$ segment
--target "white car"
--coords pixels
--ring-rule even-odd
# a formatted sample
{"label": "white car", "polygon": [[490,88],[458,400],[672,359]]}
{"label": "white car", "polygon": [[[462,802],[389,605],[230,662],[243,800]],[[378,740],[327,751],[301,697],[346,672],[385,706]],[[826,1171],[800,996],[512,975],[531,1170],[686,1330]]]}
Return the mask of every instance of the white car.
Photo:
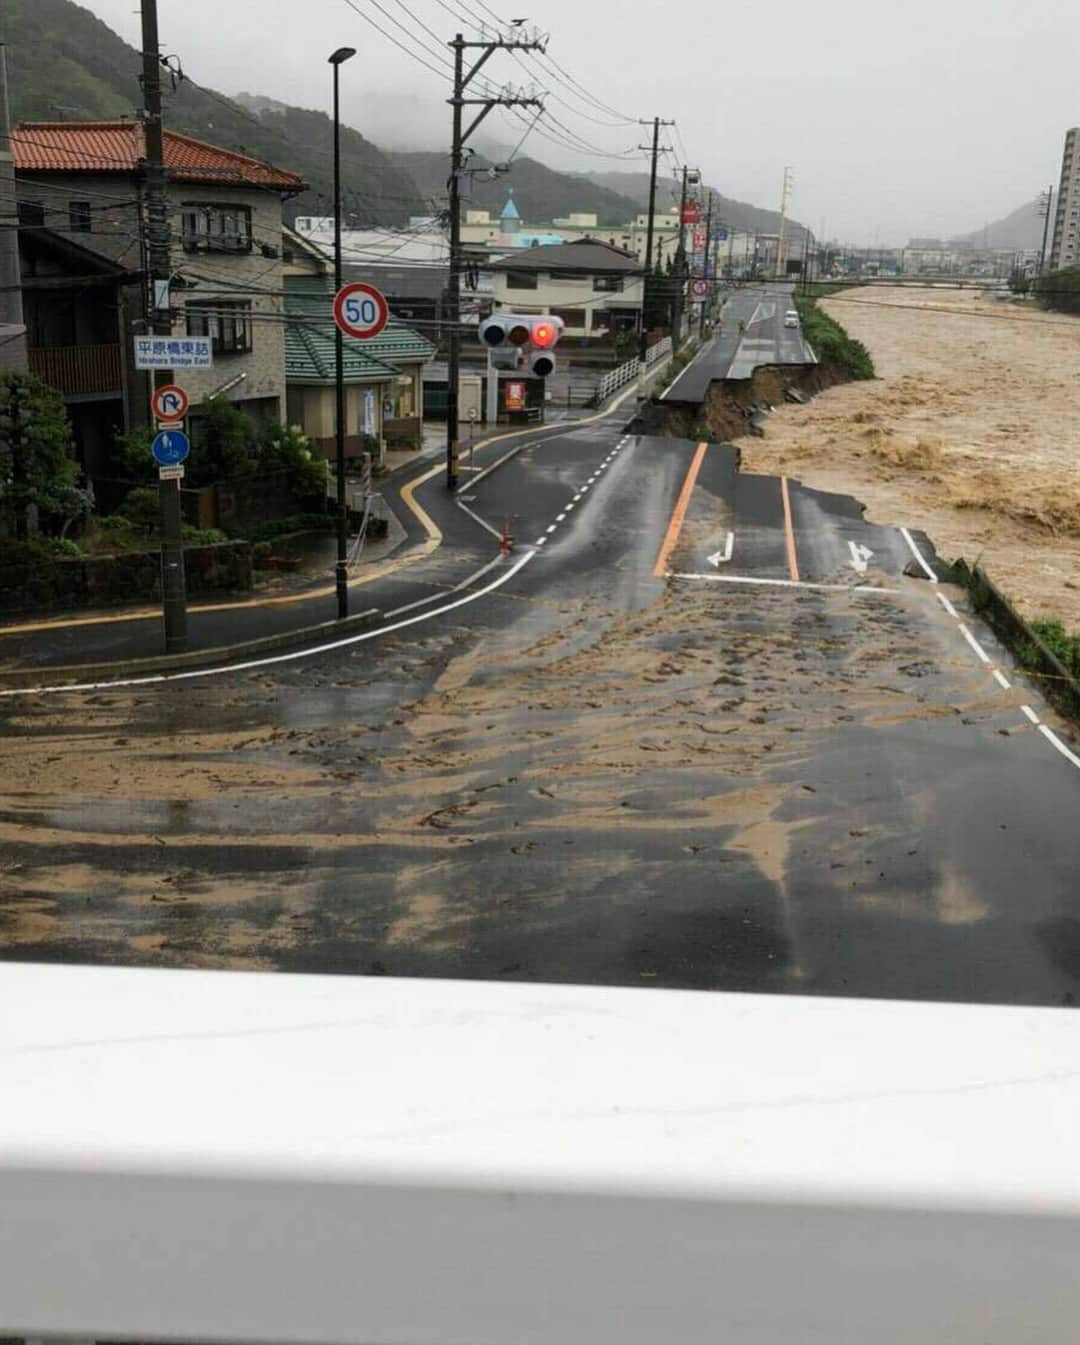
{"label": "white car", "polygon": [[800,324],[798,312],[793,309],[786,311],[784,317],[784,328],[798,328]]}

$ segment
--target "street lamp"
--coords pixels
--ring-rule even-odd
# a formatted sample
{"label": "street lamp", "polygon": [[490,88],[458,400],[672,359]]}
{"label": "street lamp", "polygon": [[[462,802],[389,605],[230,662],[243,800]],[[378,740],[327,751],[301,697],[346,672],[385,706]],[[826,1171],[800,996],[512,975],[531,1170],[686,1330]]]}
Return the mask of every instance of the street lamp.
{"label": "street lamp", "polygon": [[[343,367],[343,332],[335,323],[335,380],[336,402],[335,437],[337,489],[337,555],[335,573],[338,620],[348,616],[347,521],[345,474],[345,397]],[[356,54],[356,48],[340,47],[328,59],[333,68],[333,185],[335,294],[342,286],[340,154],[339,71],[341,65]]]}

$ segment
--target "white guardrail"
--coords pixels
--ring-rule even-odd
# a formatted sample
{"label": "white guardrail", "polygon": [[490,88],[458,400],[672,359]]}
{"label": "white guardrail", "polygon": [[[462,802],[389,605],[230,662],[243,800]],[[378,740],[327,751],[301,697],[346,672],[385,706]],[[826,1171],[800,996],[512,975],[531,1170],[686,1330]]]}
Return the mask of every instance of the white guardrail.
{"label": "white guardrail", "polygon": [[[641,370],[641,360],[634,358],[604,375],[597,386],[595,397],[595,405],[601,405],[618,390],[640,376]],[[669,337],[661,340],[648,348],[644,362],[646,370],[651,369],[658,360],[671,353],[672,343]]]}
{"label": "white guardrail", "polygon": [[1008,1345],[1076,1340],[1080,1318],[1080,1019],[1075,1012],[636,989],[4,964],[0,973],[0,1334],[32,1340],[272,1342],[279,1345],[788,1345]]}

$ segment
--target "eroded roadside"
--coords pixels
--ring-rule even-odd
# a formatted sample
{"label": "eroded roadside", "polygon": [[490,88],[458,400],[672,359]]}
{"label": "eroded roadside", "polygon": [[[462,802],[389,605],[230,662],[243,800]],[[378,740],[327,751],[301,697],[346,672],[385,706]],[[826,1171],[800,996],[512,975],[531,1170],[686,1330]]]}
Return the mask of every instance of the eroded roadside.
{"label": "eroded roadside", "polygon": [[785,404],[779,396],[763,437],[737,437],[747,471],[790,472],[815,488],[853,493],[867,505],[867,517],[883,525],[915,521],[933,536],[942,557],[980,560],[1028,619],[1056,617],[1080,629],[1080,384],[1074,375],[1080,352],[1080,318],[1011,309],[965,291],[895,289],[853,290],[821,301],[821,306],[871,350],[878,380],[834,386],[808,407]]}

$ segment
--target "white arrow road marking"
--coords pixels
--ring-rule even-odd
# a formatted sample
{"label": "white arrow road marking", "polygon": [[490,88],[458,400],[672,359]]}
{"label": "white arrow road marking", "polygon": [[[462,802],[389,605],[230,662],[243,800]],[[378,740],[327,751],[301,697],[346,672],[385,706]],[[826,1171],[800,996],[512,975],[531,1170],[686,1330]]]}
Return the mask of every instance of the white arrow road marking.
{"label": "white arrow road marking", "polygon": [[708,562],[718,568],[721,563],[730,561],[733,551],[734,539],[734,535],[733,531],[727,531],[724,548],[715,552],[707,557]]}
{"label": "white arrow road marking", "polygon": [[851,554],[851,563],[858,573],[866,573],[869,561],[873,558],[874,552],[863,544],[859,544],[853,541],[849,541],[849,547]]}

